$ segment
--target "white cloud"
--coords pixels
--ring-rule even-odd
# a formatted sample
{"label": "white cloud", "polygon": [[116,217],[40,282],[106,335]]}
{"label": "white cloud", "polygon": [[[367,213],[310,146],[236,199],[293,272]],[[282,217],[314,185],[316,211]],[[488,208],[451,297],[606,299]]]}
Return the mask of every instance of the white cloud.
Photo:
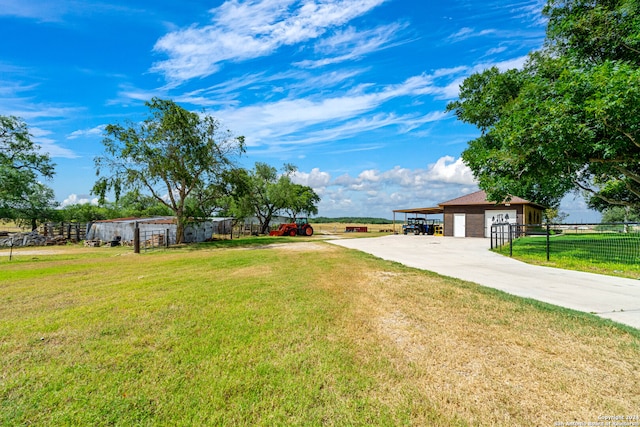
{"label": "white cloud", "polygon": [[382,178],[377,170],[365,170],[358,175],[358,179],[356,179],[360,182],[379,182]]}
{"label": "white cloud", "polygon": [[170,33],[159,39],[154,47],[154,51],[167,54],[168,59],[154,64],[152,71],[163,73],[168,80],[180,82],[194,78],[208,76],[218,71],[221,63],[228,61],[240,61],[269,55],[282,46],[293,45],[317,38],[331,28],[339,28],[351,20],[368,12],[387,0],[328,0],[313,2],[303,2],[299,0],[271,0],[238,2],[238,0],[228,0],[219,7],[212,9],[212,24],[201,27],[194,25],[188,28]]}
{"label": "white cloud", "polygon": [[337,33],[331,37],[321,40],[317,43],[315,48],[316,52],[328,56],[318,60],[306,60],[298,62],[294,64],[303,68],[317,68],[332,64],[359,59],[370,53],[397,45],[393,41],[398,38],[398,34],[402,29],[406,28],[406,24],[395,23],[385,26],[381,26],[373,29],[358,32],[352,27]]}
{"label": "white cloud", "polygon": [[450,156],[445,156],[423,169],[410,169],[399,166],[383,171],[372,169],[363,170],[355,176],[343,174],[332,180],[330,174],[315,167],[310,173],[297,171],[295,182],[311,186],[321,197],[319,208],[319,216],[377,216],[389,218],[393,210],[411,207],[426,207],[435,206],[441,202],[452,199],[477,190],[477,185],[469,169],[461,160]]}
{"label": "white cloud", "polygon": [[75,194],[69,194],[61,203],[61,207],[72,205],[80,204],[87,204],[98,205],[98,199],[94,197],[93,199],[90,195],[83,194],[79,195]]}
{"label": "white cloud", "polygon": [[67,139],[76,139],[82,137],[88,137],[101,136],[104,132],[106,125],[100,125],[90,129],[78,130],[71,133],[67,136]]}
{"label": "white cloud", "polygon": [[55,140],[48,137],[53,132],[36,127],[30,127],[29,131],[33,137],[32,141],[40,147],[40,151],[47,154],[53,158],[68,158],[72,159],[80,157],[72,151],[57,144]]}
{"label": "white cloud", "polygon": [[488,29],[479,31],[475,31],[475,29],[467,27],[463,27],[457,32],[451,35],[446,39],[448,39],[454,42],[458,42],[464,40],[474,37],[480,37],[496,33],[496,30],[492,29]]}
{"label": "white cloud", "polygon": [[445,183],[450,183],[466,185],[474,185],[476,182],[472,172],[468,166],[463,162],[462,158],[458,158],[457,160],[450,156],[446,156],[437,160],[437,162],[428,168],[428,181],[437,181]]}
{"label": "white cloud", "polygon": [[501,53],[507,50],[507,47],[505,46],[502,46],[498,47],[492,48],[487,51],[486,55],[493,55]]}
{"label": "white cloud", "polygon": [[[391,113],[370,114],[385,103],[401,97],[411,97],[434,93],[440,93],[444,90],[433,85],[433,77],[426,75],[410,77],[401,83],[377,88],[366,85],[356,87],[344,93],[325,98],[285,98],[271,103],[255,104],[247,107],[237,108],[231,107],[219,110],[217,114],[231,129],[242,129],[249,146],[257,147],[261,144],[280,145],[296,144],[301,145],[344,139],[365,132],[389,126],[398,126],[401,132],[407,132],[429,123],[445,119],[448,115],[442,111],[438,111],[416,114],[398,115]],[[298,135],[303,131],[307,132],[303,138]]]}
{"label": "white cloud", "polygon": [[313,168],[311,172],[307,173],[299,171],[297,171],[293,174],[292,179],[293,182],[302,185],[308,186],[315,189],[326,187],[330,183],[331,177],[329,173],[320,171],[320,168]]}
{"label": "white cloud", "polygon": [[0,0],[0,16],[13,16],[25,18],[37,19],[43,21],[57,21],[65,14],[68,9],[68,2],[60,1],[54,3],[46,0],[34,0],[27,2],[23,0]]}

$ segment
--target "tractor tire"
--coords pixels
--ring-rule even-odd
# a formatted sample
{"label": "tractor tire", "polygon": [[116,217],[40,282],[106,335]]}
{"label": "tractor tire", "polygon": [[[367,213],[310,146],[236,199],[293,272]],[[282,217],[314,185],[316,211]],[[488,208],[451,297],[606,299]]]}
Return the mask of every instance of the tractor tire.
{"label": "tractor tire", "polygon": [[294,237],[298,234],[297,233],[296,229],[291,229],[289,232],[289,236]]}
{"label": "tractor tire", "polygon": [[309,237],[313,235],[314,231],[312,227],[310,226],[309,226],[304,229],[304,234]]}

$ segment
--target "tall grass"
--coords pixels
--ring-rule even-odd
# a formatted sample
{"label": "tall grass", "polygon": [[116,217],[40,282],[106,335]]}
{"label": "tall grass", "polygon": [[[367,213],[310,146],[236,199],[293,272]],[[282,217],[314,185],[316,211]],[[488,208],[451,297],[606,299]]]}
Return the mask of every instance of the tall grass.
{"label": "tall grass", "polygon": [[594,317],[517,298],[469,284],[414,270],[321,242],[300,242],[269,247],[270,240],[250,239],[252,246],[222,249],[207,245],[135,255],[120,248],[74,248],[61,255],[36,255],[20,250],[13,262],[0,257],[0,424],[5,425],[526,425],[548,425],[555,421],[597,420],[597,415],[631,413],[640,406],[636,374],[640,366],[640,333]]}

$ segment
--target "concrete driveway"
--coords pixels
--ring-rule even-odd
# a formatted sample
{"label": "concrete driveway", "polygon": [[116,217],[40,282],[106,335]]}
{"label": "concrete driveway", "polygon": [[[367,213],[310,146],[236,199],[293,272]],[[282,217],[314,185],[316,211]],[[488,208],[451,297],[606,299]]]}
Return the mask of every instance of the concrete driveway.
{"label": "concrete driveway", "polygon": [[531,265],[490,252],[490,239],[476,238],[461,238],[407,235],[394,235],[375,238],[368,238],[329,240],[330,243],[362,251],[386,260],[396,261],[407,266],[435,272],[439,274],[473,282],[509,293],[580,311],[592,313],[605,318],[640,329],[640,280],[628,279]]}

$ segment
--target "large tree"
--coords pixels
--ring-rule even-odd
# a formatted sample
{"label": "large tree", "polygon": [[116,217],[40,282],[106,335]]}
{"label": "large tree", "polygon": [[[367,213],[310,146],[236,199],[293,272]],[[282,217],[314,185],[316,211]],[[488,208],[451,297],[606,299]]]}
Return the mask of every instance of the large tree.
{"label": "large tree", "polygon": [[221,129],[219,121],[207,114],[200,114],[188,111],[172,101],[154,98],[146,104],[150,110],[150,116],[140,123],[114,124],[106,126],[104,139],[105,153],[95,160],[98,179],[92,191],[104,200],[108,191],[113,191],[117,201],[123,190],[144,190],[170,209],[177,218],[177,242],[183,242],[184,228],[189,220],[188,198],[207,191],[210,186],[217,186],[227,170],[233,167],[235,158],[244,152],[244,138],[233,136],[230,131]]}
{"label": "large tree", "polygon": [[33,141],[26,123],[17,117],[9,116],[0,116],[0,217],[29,222],[34,229],[38,220],[45,220],[50,217],[55,204],[53,191],[41,182],[40,179],[51,179],[54,175],[54,165],[48,155],[41,152],[39,148]]}
{"label": "large tree", "polygon": [[274,167],[264,163],[257,162],[252,170],[242,170],[236,171],[234,179],[235,184],[229,199],[229,213],[238,218],[244,218],[255,215],[260,224],[260,234],[268,233],[271,221],[275,215],[287,213],[294,218],[301,213],[312,214],[317,213],[317,204],[320,200],[319,196],[309,187],[293,183],[291,177],[296,170],[295,165],[285,164],[281,173]]}
{"label": "large tree", "polygon": [[446,107],[462,121],[476,125],[482,134],[470,142],[462,156],[491,200],[498,201],[516,195],[553,207],[557,206],[563,195],[572,190],[584,191],[591,196],[593,206],[603,209],[612,205],[640,207],[640,2],[636,0],[550,0],[543,11],[549,20],[545,48],[530,54],[524,69],[501,72],[494,68],[472,75],[461,85],[459,99]]}

